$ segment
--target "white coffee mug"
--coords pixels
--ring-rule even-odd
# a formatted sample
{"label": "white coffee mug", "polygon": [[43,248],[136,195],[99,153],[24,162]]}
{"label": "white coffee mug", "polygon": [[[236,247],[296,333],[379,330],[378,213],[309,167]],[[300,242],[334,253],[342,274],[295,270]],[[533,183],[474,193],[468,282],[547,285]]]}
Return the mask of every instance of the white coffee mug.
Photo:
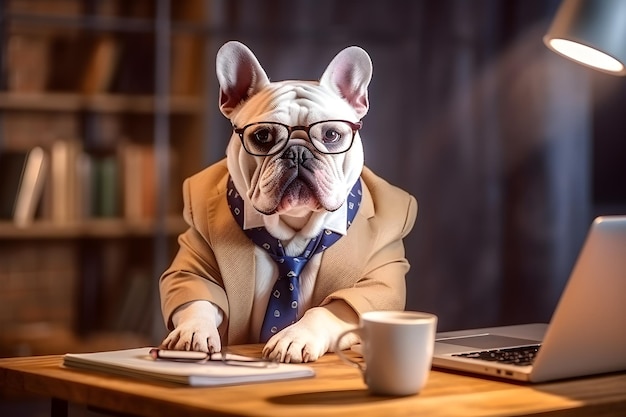
{"label": "white coffee mug", "polygon": [[[360,318],[360,327],[343,332],[337,339],[335,350],[340,358],[345,362],[360,369],[370,392],[379,395],[404,396],[419,393],[427,382],[431,367],[437,322],[437,316],[429,313],[409,311],[373,311],[362,314]],[[341,339],[348,334],[353,332],[360,336],[365,365],[350,358],[338,348]]]}

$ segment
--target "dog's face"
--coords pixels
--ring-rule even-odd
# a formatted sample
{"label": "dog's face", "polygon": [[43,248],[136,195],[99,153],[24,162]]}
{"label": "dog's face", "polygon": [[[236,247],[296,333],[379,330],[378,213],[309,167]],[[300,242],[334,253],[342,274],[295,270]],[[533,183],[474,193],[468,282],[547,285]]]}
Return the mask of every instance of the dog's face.
{"label": "dog's face", "polygon": [[[355,47],[345,49],[333,59],[318,82],[288,81],[270,83],[266,74],[251,51],[241,43],[229,42],[220,49],[217,56],[217,74],[220,85],[220,109],[238,131],[234,131],[227,150],[228,168],[237,189],[247,197],[256,210],[265,215],[279,214],[300,217],[316,211],[333,211],[341,207],[350,189],[360,175],[363,165],[363,151],[357,125],[368,109],[367,87],[371,78],[372,68],[370,58],[362,49]],[[340,120],[349,122],[317,123]]]}

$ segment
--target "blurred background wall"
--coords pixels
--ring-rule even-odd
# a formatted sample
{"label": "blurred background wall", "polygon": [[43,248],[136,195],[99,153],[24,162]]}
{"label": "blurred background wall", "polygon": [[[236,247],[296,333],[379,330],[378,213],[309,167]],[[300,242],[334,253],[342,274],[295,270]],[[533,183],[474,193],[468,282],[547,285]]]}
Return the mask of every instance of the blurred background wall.
{"label": "blurred background wall", "polygon": [[[439,330],[549,320],[594,215],[626,213],[626,117],[626,80],[587,69],[550,52],[541,41],[561,1],[555,0],[54,0],[0,0],[0,158],[12,153],[21,157],[40,146],[50,159],[39,207],[26,225],[17,225],[12,214],[12,197],[0,199],[9,212],[0,214],[0,356],[42,354],[130,347],[160,342],[167,333],[159,310],[158,279],[177,249],[176,238],[186,227],[181,217],[181,180],[224,157],[232,126],[219,112],[215,56],[222,43],[234,39],[246,43],[255,53],[271,79],[318,79],[332,58],[345,47],[358,44],[371,55],[375,72],[369,90],[371,105],[361,132],[367,165],[386,180],[414,194],[420,204],[417,224],[405,241],[406,255],[412,266],[407,276],[408,309],[431,311],[440,317]],[[2,158],[0,181],[10,178]],[[14,173],[19,187],[21,164]]]}
{"label": "blurred background wall", "polygon": [[[587,70],[551,53],[541,41],[560,2],[553,0],[451,0],[279,1],[232,0],[211,2],[210,18],[213,35],[206,54],[210,60],[222,43],[233,38],[247,44],[255,53],[271,79],[318,79],[334,55],[346,46],[359,45],[369,52],[375,71],[369,91],[371,106],[361,131],[367,165],[384,178],[415,195],[420,205],[416,227],[404,243],[412,267],[407,277],[408,309],[432,311],[440,316],[439,330],[549,320],[594,215],[624,212],[626,207],[624,122],[621,113],[626,100],[625,80]],[[229,124],[217,110],[217,85],[209,83],[209,97],[215,97],[208,110],[207,164],[223,157],[229,135]]]}

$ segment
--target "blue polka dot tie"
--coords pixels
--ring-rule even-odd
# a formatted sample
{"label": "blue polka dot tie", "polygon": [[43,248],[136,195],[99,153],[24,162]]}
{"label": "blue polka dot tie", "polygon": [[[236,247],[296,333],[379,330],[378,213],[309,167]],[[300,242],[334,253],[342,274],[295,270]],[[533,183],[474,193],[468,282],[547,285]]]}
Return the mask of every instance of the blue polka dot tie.
{"label": "blue polka dot tie", "polygon": [[[261,329],[260,342],[266,342],[274,334],[298,320],[298,314],[299,277],[307,262],[312,256],[326,249],[336,242],[342,235],[329,230],[325,230],[309,242],[303,253],[296,257],[287,256],[280,241],[269,234],[266,229],[262,228],[244,229],[247,236],[257,245],[265,249],[276,263],[279,272],[277,280],[270,295],[264,321]],[[229,179],[227,193],[228,204],[235,219],[239,225],[243,229],[243,200],[236,190],[231,178]],[[360,205],[362,192],[360,180],[357,180],[347,198],[347,228],[351,225]]]}

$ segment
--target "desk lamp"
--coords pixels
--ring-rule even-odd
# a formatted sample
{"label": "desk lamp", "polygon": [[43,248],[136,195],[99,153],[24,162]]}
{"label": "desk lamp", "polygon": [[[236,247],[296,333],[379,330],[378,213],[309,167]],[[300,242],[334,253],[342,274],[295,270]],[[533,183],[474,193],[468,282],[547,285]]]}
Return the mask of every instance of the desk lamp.
{"label": "desk lamp", "polygon": [[547,47],[561,55],[593,68],[610,74],[626,76],[626,0],[564,0],[560,6],[549,30],[543,39]]}

